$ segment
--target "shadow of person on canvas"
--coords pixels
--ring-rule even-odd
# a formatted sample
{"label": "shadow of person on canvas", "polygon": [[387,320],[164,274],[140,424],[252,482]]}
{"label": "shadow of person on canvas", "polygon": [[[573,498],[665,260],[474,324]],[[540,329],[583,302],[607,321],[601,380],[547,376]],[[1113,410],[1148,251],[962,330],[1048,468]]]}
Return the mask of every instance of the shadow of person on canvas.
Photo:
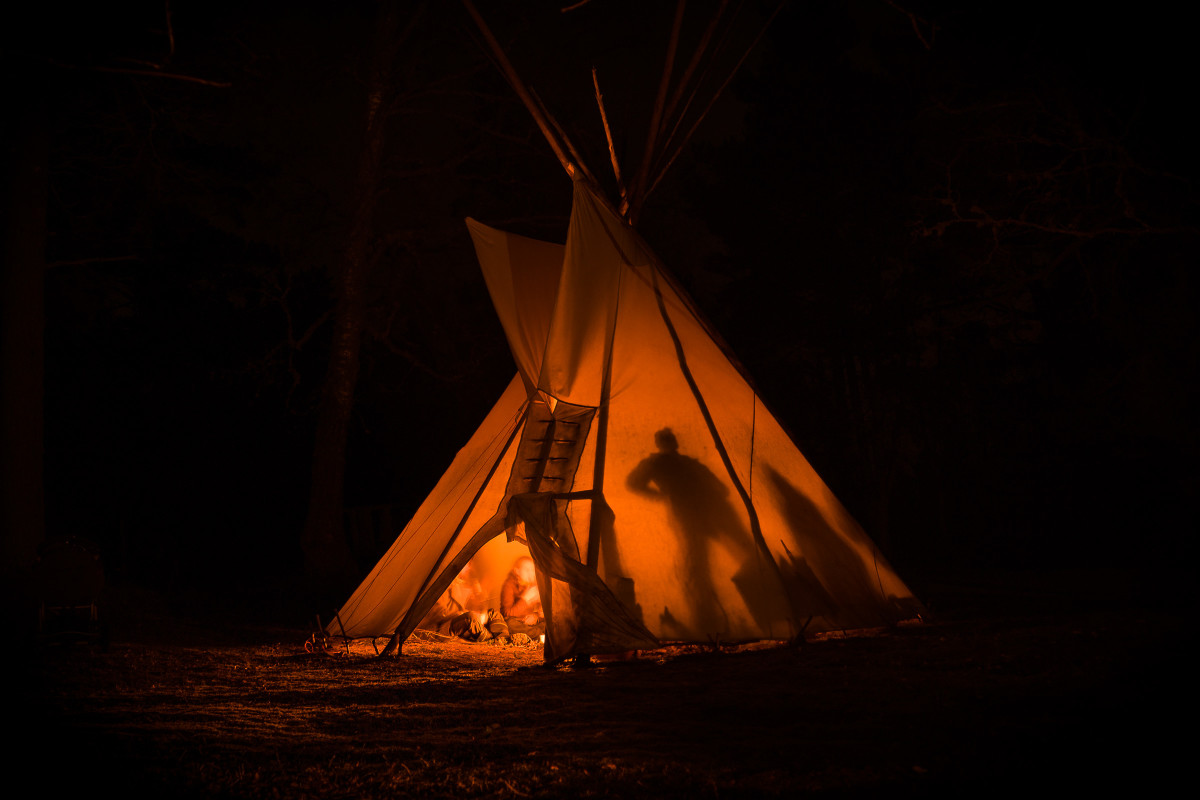
{"label": "shadow of person on canvas", "polygon": [[689,617],[695,621],[696,633],[719,633],[728,629],[728,619],[713,578],[712,552],[714,545],[724,547],[742,565],[753,555],[752,539],[730,499],[729,489],[716,475],[697,459],[681,454],[676,436],[669,427],[655,433],[656,452],[643,459],[627,477],[627,487],[634,493],[668,503],[681,551],[680,578],[687,589],[691,605]]}

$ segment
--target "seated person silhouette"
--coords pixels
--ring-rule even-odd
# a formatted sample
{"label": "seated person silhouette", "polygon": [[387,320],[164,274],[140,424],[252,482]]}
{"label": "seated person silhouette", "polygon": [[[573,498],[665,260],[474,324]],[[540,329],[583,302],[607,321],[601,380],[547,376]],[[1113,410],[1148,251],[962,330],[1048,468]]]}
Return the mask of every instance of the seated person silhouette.
{"label": "seated person silhouette", "polygon": [[535,639],[546,633],[539,590],[536,580],[536,574],[533,560],[528,556],[522,556],[515,561],[512,568],[501,589],[501,612],[513,635],[520,633]]}
{"label": "seated person silhouette", "polygon": [[482,590],[479,581],[475,577],[469,562],[438,600],[417,628],[476,642],[485,642],[495,640],[507,641],[510,637],[509,629],[503,618],[493,609],[481,609]]}

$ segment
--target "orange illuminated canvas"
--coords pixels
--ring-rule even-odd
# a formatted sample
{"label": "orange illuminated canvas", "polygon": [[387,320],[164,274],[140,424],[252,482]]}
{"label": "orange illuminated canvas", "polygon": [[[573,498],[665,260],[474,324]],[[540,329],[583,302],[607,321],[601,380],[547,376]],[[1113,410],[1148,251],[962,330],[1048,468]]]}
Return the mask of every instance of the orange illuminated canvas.
{"label": "orange illuminated canvas", "polygon": [[584,183],[577,181],[566,245],[543,243],[467,221],[488,286],[518,368],[517,375],[394,544],[342,608],[326,632],[349,637],[408,636],[471,560],[475,576],[493,593],[516,557],[528,551],[535,561],[546,621],[546,659],[644,649],[668,642],[729,642],[792,638],[823,631],[881,626],[919,616],[920,605],[871,541],[826,486],[751,387],[737,364],[635,232]]}

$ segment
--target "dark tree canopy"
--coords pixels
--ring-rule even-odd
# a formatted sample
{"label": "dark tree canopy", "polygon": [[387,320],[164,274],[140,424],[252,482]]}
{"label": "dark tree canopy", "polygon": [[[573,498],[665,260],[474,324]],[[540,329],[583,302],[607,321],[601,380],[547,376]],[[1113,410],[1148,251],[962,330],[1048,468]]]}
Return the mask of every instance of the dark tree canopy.
{"label": "dark tree canopy", "polygon": [[[639,228],[734,347],[804,452],[900,567],[1122,561],[1135,531],[1141,552],[1162,560],[1182,557],[1197,484],[1196,178],[1181,28],[1143,8],[1122,15],[1020,4],[968,9],[959,4],[842,0],[788,4],[646,206]],[[297,567],[318,399],[332,338],[333,278],[353,217],[373,10],[367,7],[296,4],[236,9],[189,3],[153,4],[40,23],[23,42],[6,33],[5,67],[46,109],[45,437],[47,533],[89,535],[101,544],[116,575],[181,583]],[[345,505],[392,508],[398,529],[484,414],[513,369],[461,223],[464,215],[546,240],[563,237],[571,187],[539,133],[485,54],[459,4],[429,3],[418,35],[395,55],[375,209],[360,369],[348,433]],[[608,181],[608,156],[590,79],[596,65],[620,152],[637,151],[660,71],[672,4],[653,15],[641,4],[594,1],[564,15],[565,3],[531,4],[520,17],[478,2],[514,61]],[[360,549],[365,568],[381,542]]]}

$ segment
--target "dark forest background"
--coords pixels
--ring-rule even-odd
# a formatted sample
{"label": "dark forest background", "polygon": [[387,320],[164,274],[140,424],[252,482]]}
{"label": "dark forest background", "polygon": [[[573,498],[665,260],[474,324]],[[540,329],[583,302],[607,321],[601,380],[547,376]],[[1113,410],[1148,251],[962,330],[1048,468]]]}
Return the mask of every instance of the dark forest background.
{"label": "dark forest background", "polygon": [[[825,479],[905,576],[967,579],[978,571],[1128,567],[1156,576],[1145,589],[1174,596],[1197,530],[1197,213],[1192,35],[1158,3],[1108,13],[1083,4],[1001,4],[826,0],[788,3],[646,206],[639,228],[740,357],[766,400]],[[101,547],[110,579],[172,592],[188,587],[269,586],[297,578],[299,620],[352,586],[306,584],[301,536],[308,513],[315,435],[334,339],[340,276],[361,206],[366,111],[382,19],[375,3],[212,4],[178,0],[48,13],[5,32],[6,149],[5,377],[11,444],[5,481],[9,526],[41,526],[27,509],[38,450],[44,455],[44,535],[84,535]],[[460,3],[398,3],[363,273],[366,297],[345,467],[346,534],[361,577],[411,514],[494,401],[514,370],[475,260],[462,218],[562,241],[572,187],[525,111],[488,59]],[[633,161],[658,80],[673,4],[594,0],[566,14],[561,2],[477,2],[516,65],[583,148],[596,173],[609,171],[589,70],[596,65],[619,149]],[[44,330],[43,375],[29,365]],[[701,25],[712,3],[688,4]],[[746,30],[763,15],[752,3]]]}

